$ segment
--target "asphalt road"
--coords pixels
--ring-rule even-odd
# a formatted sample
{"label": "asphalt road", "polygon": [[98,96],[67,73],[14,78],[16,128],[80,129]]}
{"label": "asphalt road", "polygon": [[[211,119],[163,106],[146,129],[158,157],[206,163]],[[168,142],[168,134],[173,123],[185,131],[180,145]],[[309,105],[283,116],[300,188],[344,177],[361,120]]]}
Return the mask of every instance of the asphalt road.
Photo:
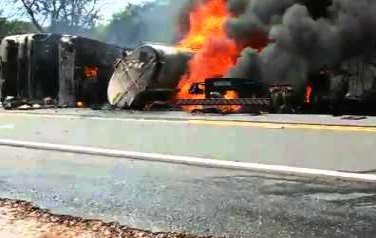
{"label": "asphalt road", "polygon": [[[343,182],[336,180],[289,177],[246,172],[232,171],[123,159],[33,150],[0,146],[0,197],[31,201],[56,213],[115,221],[138,228],[156,231],[174,231],[205,235],[225,235],[236,237],[372,237],[376,232],[376,184],[367,183]],[[277,115],[254,117],[236,115],[223,117],[169,113],[156,114],[82,111],[68,111],[59,112],[43,111],[28,113],[0,113],[0,139],[6,139],[119,149],[131,151],[191,156],[221,160],[241,161],[322,169],[371,173],[375,171],[374,154],[376,119],[371,117],[364,120],[345,120],[323,116],[285,116]]]}
{"label": "asphalt road", "polygon": [[[354,126],[338,126],[341,121],[337,118],[313,116],[300,116],[287,118],[292,122],[301,124],[286,125],[284,116],[273,115],[260,117],[240,116],[218,117],[193,117],[188,114],[157,114],[89,112],[71,112],[46,114],[42,112],[34,114],[20,113],[0,113],[0,138],[74,145],[92,146],[130,151],[201,157],[222,160],[240,161],[321,169],[348,171],[371,171],[376,169],[374,161],[376,138],[376,118],[369,118],[363,121],[357,121],[341,120]],[[324,126],[328,124],[335,125],[331,127]],[[272,123],[265,123],[269,118]]]}
{"label": "asphalt road", "polygon": [[239,237],[331,237],[373,237],[376,232],[376,188],[374,184],[347,183],[336,181],[321,181],[292,177],[267,176],[259,174],[156,163],[88,156],[14,148],[0,147],[1,152],[0,167],[0,197],[32,201],[43,208],[51,209],[55,213],[101,219],[108,221],[116,221],[128,226],[156,231],[176,231],[194,234]]}

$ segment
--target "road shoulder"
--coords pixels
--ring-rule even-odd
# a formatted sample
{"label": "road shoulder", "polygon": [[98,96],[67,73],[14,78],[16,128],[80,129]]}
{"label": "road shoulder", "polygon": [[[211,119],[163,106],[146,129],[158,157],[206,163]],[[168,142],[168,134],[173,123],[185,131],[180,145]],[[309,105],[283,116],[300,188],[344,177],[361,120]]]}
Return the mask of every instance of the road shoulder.
{"label": "road shoulder", "polygon": [[14,238],[18,237],[29,238],[58,238],[62,237],[66,238],[107,237],[149,238],[194,238],[199,236],[193,236],[174,233],[154,233],[147,231],[129,228],[116,223],[106,223],[99,220],[87,220],[70,216],[67,216],[51,214],[48,210],[43,210],[27,202],[14,200],[0,199],[0,237]]}

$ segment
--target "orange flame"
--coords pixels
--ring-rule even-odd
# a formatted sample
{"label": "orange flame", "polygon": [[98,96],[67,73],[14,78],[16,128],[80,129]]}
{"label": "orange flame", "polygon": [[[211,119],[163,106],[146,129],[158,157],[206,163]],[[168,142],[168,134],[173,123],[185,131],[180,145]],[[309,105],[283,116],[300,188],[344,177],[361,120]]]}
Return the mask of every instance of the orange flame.
{"label": "orange flame", "polygon": [[313,91],[312,85],[311,87],[309,84],[306,88],[306,92],[305,103],[310,104],[311,104],[311,99]]}
{"label": "orange flame", "polygon": [[[197,83],[204,82],[206,78],[210,78],[223,77],[235,64],[237,59],[244,48],[250,46],[259,50],[265,47],[269,42],[266,35],[262,33],[257,33],[249,39],[241,42],[236,42],[228,37],[225,30],[225,23],[232,17],[226,6],[226,0],[205,0],[190,13],[190,28],[185,37],[176,47],[187,48],[196,52],[195,56],[191,60],[188,64],[188,71],[181,79],[178,85],[178,92],[176,96],[179,99],[205,99],[205,94],[198,94],[193,95],[188,92],[192,84]],[[229,92],[224,97],[228,99],[234,99],[238,98],[237,92]],[[237,111],[242,107],[234,106],[232,110]],[[193,109],[191,107],[185,109]]]}
{"label": "orange flame", "polygon": [[[240,106],[223,106],[222,105],[221,110],[226,113],[227,112],[237,112],[241,111],[242,107]],[[227,91],[226,95],[224,95],[224,98],[227,99],[235,99],[239,97],[236,91]]]}
{"label": "orange flame", "polygon": [[178,45],[178,47],[191,49],[192,50],[197,51],[201,49],[207,41],[209,37],[226,37],[223,27],[229,16],[226,6],[225,0],[207,0],[205,4],[200,5],[191,12],[189,17],[190,21],[190,27],[189,31],[186,36]]}
{"label": "orange flame", "polygon": [[84,71],[85,76],[90,79],[97,78],[98,74],[98,68],[94,66],[85,66]]}
{"label": "orange flame", "polygon": [[177,98],[182,99],[192,98],[197,99],[201,99],[205,98],[205,94],[192,95],[188,92],[190,88],[193,83],[197,83],[204,82],[206,78],[218,77],[222,77],[233,66],[238,55],[238,51],[236,45],[233,41],[226,38],[219,38],[221,39],[213,38],[209,38],[201,49],[188,64],[189,71],[183,76],[179,83],[178,87],[180,91],[177,95]]}
{"label": "orange flame", "polygon": [[[197,52],[188,65],[188,71],[181,79],[178,86],[179,91],[176,97],[179,99],[201,99],[205,98],[205,94],[192,95],[188,92],[193,83],[204,82],[206,78],[217,77],[222,77],[235,63],[240,51],[235,42],[227,37],[224,26],[230,15],[226,7],[226,0],[207,0],[205,3],[200,5],[190,13],[190,29],[186,36],[178,45],[178,47],[190,49]],[[237,98],[237,94],[227,94],[228,99]],[[187,111],[193,108],[188,106]]]}

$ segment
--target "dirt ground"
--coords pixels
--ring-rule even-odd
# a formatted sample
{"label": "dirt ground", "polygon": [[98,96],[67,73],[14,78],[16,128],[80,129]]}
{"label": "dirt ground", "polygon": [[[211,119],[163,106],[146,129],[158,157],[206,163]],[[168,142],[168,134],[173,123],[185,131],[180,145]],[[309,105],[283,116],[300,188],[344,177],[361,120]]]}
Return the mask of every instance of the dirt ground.
{"label": "dirt ground", "polygon": [[51,214],[48,210],[43,210],[25,201],[17,201],[5,199],[0,199],[0,238],[11,238],[98,238],[113,238],[111,237],[122,238],[198,238],[198,236],[194,236],[174,233],[154,233],[147,231],[129,228],[116,223],[105,223],[99,220],[88,220],[75,217]]}

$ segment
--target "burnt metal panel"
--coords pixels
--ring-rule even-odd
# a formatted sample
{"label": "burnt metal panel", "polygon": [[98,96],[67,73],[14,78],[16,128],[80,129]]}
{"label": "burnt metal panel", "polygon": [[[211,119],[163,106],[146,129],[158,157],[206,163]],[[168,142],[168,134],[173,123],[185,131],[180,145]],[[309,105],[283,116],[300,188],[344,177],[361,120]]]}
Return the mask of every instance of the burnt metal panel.
{"label": "burnt metal panel", "polygon": [[138,49],[137,49],[128,56],[124,57],[117,65],[114,73],[111,79],[108,90],[108,95],[110,103],[119,107],[126,107],[132,105],[138,95],[146,90],[148,86],[153,84],[158,68],[157,66],[158,62],[158,55],[156,51],[149,47],[143,47]]}
{"label": "burnt metal panel", "polygon": [[[57,99],[59,105],[70,106],[75,106],[78,100],[85,101],[95,95],[96,103],[104,104],[107,100],[107,91],[108,83],[113,72],[116,59],[120,58],[125,50],[119,47],[90,39],[68,35],[50,34],[27,34],[21,35],[9,36],[3,39],[0,45],[2,89],[1,100],[3,101],[5,97],[11,96],[24,101],[36,101],[40,102],[47,98]],[[85,67],[91,67],[98,68],[98,76],[95,80],[96,87],[84,87],[87,81],[84,71]]]}
{"label": "burnt metal panel", "polygon": [[16,40],[10,39],[4,39],[2,43],[2,48],[1,46],[2,52],[2,78],[3,82],[1,92],[2,90],[2,100],[9,95],[18,96],[18,70],[17,72],[18,66],[18,57],[19,45]]}
{"label": "burnt metal panel", "polygon": [[[145,45],[136,49],[129,55],[123,58],[117,65],[114,73],[110,81],[108,92],[108,99],[111,105],[121,108],[134,107],[142,107],[146,103],[148,96],[158,100],[158,98],[153,97],[153,91],[162,98],[164,97],[162,89],[167,89],[174,90],[178,83],[181,77],[185,72],[187,67],[187,63],[192,56],[192,52],[184,51],[174,47],[158,45]],[[171,91],[164,90],[169,95]]]}
{"label": "burnt metal panel", "polygon": [[73,44],[69,38],[64,38],[59,46],[59,83],[58,104],[61,106],[68,106],[72,107],[76,105],[75,90],[74,76],[75,70],[75,62],[76,50]]}

